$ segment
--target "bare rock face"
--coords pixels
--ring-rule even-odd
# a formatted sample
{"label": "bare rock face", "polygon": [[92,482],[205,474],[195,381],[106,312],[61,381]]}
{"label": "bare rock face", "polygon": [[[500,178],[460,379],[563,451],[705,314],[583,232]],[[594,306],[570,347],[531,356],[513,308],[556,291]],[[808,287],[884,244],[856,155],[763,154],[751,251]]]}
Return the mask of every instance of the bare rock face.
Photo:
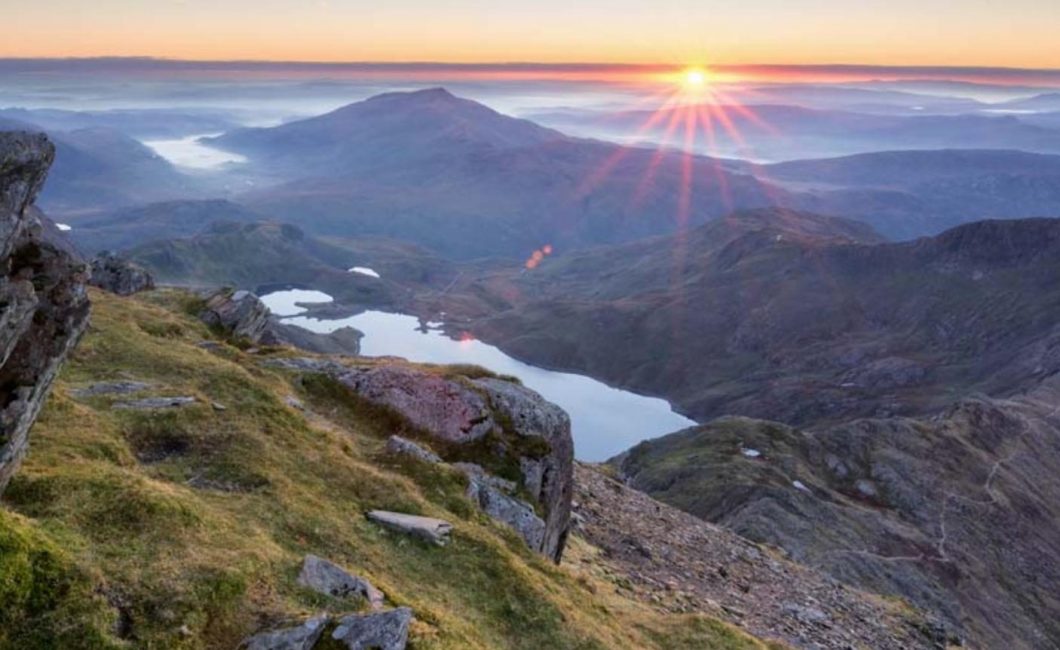
{"label": "bare rock face", "polygon": [[543,505],[546,511],[545,526],[541,547],[543,553],[559,561],[568,536],[573,488],[573,444],[569,416],[560,408],[523,386],[495,378],[480,378],[473,383],[485,392],[493,408],[504,413],[515,434],[525,439],[537,439],[543,441],[549,450],[545,455],[520,455],[519,462],[523,477],[523,486],[535,501]]}
{"label": "bare rock face", "polygon": [[255,295],[248,291],[223,288],[207,297],[205,306],[199,318],[208,325],[218,328],[228,335],[237,338],[244,338],[257,343],[264,334],[270,325],[270,312],[263,302]]}
{"label": "bare rock face", "polygon": [[372,402],[389,407],[399,412],[415,426],[448,442],[461,443],[473,441],[488,434],[495,426],[488,403],[478,392],[460,382],[400,365],[353,368],[339,378],[342,383],[358,395]]}
{"label": "bare rock face", "polygon": [[90,284],[112,293],[125,296],[153,289],[155,285],[153,276],[141,266],[133,262],[108,251],[104,251],[92,260]]}
{"label": "bare rock face", "polygon": [[46,240],[32,204],[43,183],[54,157],[54,148],[44,135],[2,131],[0,135],[0,491],[5,487],[27,450],[29,431],[63,362],[84,333],[88,323],[89,303],[85,287],[87,272],[84,264],[53,243]]}

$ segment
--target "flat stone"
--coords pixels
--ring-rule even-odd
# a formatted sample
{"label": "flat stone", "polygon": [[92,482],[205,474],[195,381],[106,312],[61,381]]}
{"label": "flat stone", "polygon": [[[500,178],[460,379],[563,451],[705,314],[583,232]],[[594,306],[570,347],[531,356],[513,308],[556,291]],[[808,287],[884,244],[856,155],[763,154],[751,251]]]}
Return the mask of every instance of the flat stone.
{"label": "flat stone", "polygon": [[97,382],[81,387],[73,388],[68,391],[70,395],[76,398],[85,398],[104,395],[121,395],[134,393],[144,391],[153,385],[144,382],[132,381],[106,381],[104,382]]}
{"label": "flat stone", "polygon": [[405,650],[408,639],[408,629],[412,619],[412,610],[406,607],[402,607],[384,612],[349,615],[341,618],[332,634],[333,639],[343,644],[350,650]]}
{"label": "flat stone", "polygon": [[248,638],[243,642],[242,647],[246,650],[310,650],[316,644],[323,632],[329,619],[325,616],[310,619],[296,627],[288,628],[261,633]]}
{"label": "flat stone", "polygon": [[388,438],[386,446],[387,452],[396,455],[403,455],[412,457],[428,463],[435,464],[442,462],[442,459],[432,451],[412,441],[397,435],[393,435]]}
{"label": "flat stone", "polygon": [[337,373],[346,370],[344,366],[328,359],[315,358],[311,357],[286,357],[269,359],[262,363],[263,366],[304,372]]}
{"label": "flat stone", "polygon": [[386,511],[374,510],[367,513],[367,518],[389,529],[411,535],[440,546],[446,545],[453,527],[450,523],[440,519]]}
{"label": "flat stone", "polygon": [[374,610],[381,609],[384,603],[385,595],[365,579],[351,574],[332,562],[314,555],[307,555],[304,559],[302,568],[298,578],[298,583],[319,593],[337,598],[356,597],[364,598]]}
{"label": "flat stone", "polygon": [[174,397],[150,397],[132,401],[115,403],[113,409],[132,410],[147,410],[158,409],[179,408],[193,404],[197,401],[195,397],[187,396],[178,396]]}

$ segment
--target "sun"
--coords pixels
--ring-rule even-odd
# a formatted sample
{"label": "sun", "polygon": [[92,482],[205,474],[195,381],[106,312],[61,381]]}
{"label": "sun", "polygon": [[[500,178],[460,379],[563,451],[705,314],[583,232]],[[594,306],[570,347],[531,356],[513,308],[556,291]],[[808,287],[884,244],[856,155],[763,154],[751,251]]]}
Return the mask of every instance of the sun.
{"label": "sun", "polygon": [[701,68],[690,68],[684,71],[682,82],[685,88],[691,90],[701,89],[707,84],[708,80],[706,71]]}

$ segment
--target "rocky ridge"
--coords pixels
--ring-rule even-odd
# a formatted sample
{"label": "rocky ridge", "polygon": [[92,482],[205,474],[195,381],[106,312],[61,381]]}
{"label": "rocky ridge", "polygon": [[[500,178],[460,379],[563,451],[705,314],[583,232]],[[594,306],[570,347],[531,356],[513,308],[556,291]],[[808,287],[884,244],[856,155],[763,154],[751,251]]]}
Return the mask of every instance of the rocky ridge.
{"label": "rocky ridge", "polygon": [[42,135],[0,132],[0,295],[0,402],[0,491],[5,487],[26,453],[29,431],[61,366],[86,329],[88,323],[89,303],[85,289],[86,271],[83,264],[64,250],[45,240],[40,222],[34,215],[31,207],[44,182],[54,157],[54,146]]}
{"label": "rocky ridge", "polygon": [[589,564],[599,562],[635,596],[674,612],[705,612],[741,626],[760,638],[778,640],[799,648],[833,649],[868,648],[889,650],[946,647],[948,639],[943,627],[919,615],[912,609],[856,589],[793,562],[776,552],[629,488],[596,468],[576,463],[575,526],[574,533],[599,549],[599,555],[582,559]]}
{"label": "rocky ridge", "polygon": [[690,513],[722,525],[750,539],[782,548],[792,559],[856,587],[901,598],[934,615],[957,637],[976,647],[1047,648],[1059,644],[1060,572],[1054,559],[1060,555],[1060,485],[1060,378],[1053,377],[1025,394],[1006,399],[967,398],[932,417],[869,419],[807,430],[746,418],[725,418],[637,446],[616,462],[629,484]]}

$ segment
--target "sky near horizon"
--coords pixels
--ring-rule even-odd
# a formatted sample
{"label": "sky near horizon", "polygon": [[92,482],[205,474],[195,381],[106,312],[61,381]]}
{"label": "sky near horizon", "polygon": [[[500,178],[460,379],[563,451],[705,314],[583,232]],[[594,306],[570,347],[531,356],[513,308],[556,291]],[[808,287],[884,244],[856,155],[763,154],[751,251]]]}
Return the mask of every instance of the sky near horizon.
{"label": "sky near horizon", "polygon": [[5,33],[19,35],[0,42],[0,57],[148,56],[210,60],[224,59],[314,61],[578,62],[688,64],[739,64],[743,63],[985,66],[1060,68],[1060,50],[1055,33],[1060,24],[1060,0],[798,0],[655,0],[543,0],[515,2],[496,0],[216,0],[3,0]]}

